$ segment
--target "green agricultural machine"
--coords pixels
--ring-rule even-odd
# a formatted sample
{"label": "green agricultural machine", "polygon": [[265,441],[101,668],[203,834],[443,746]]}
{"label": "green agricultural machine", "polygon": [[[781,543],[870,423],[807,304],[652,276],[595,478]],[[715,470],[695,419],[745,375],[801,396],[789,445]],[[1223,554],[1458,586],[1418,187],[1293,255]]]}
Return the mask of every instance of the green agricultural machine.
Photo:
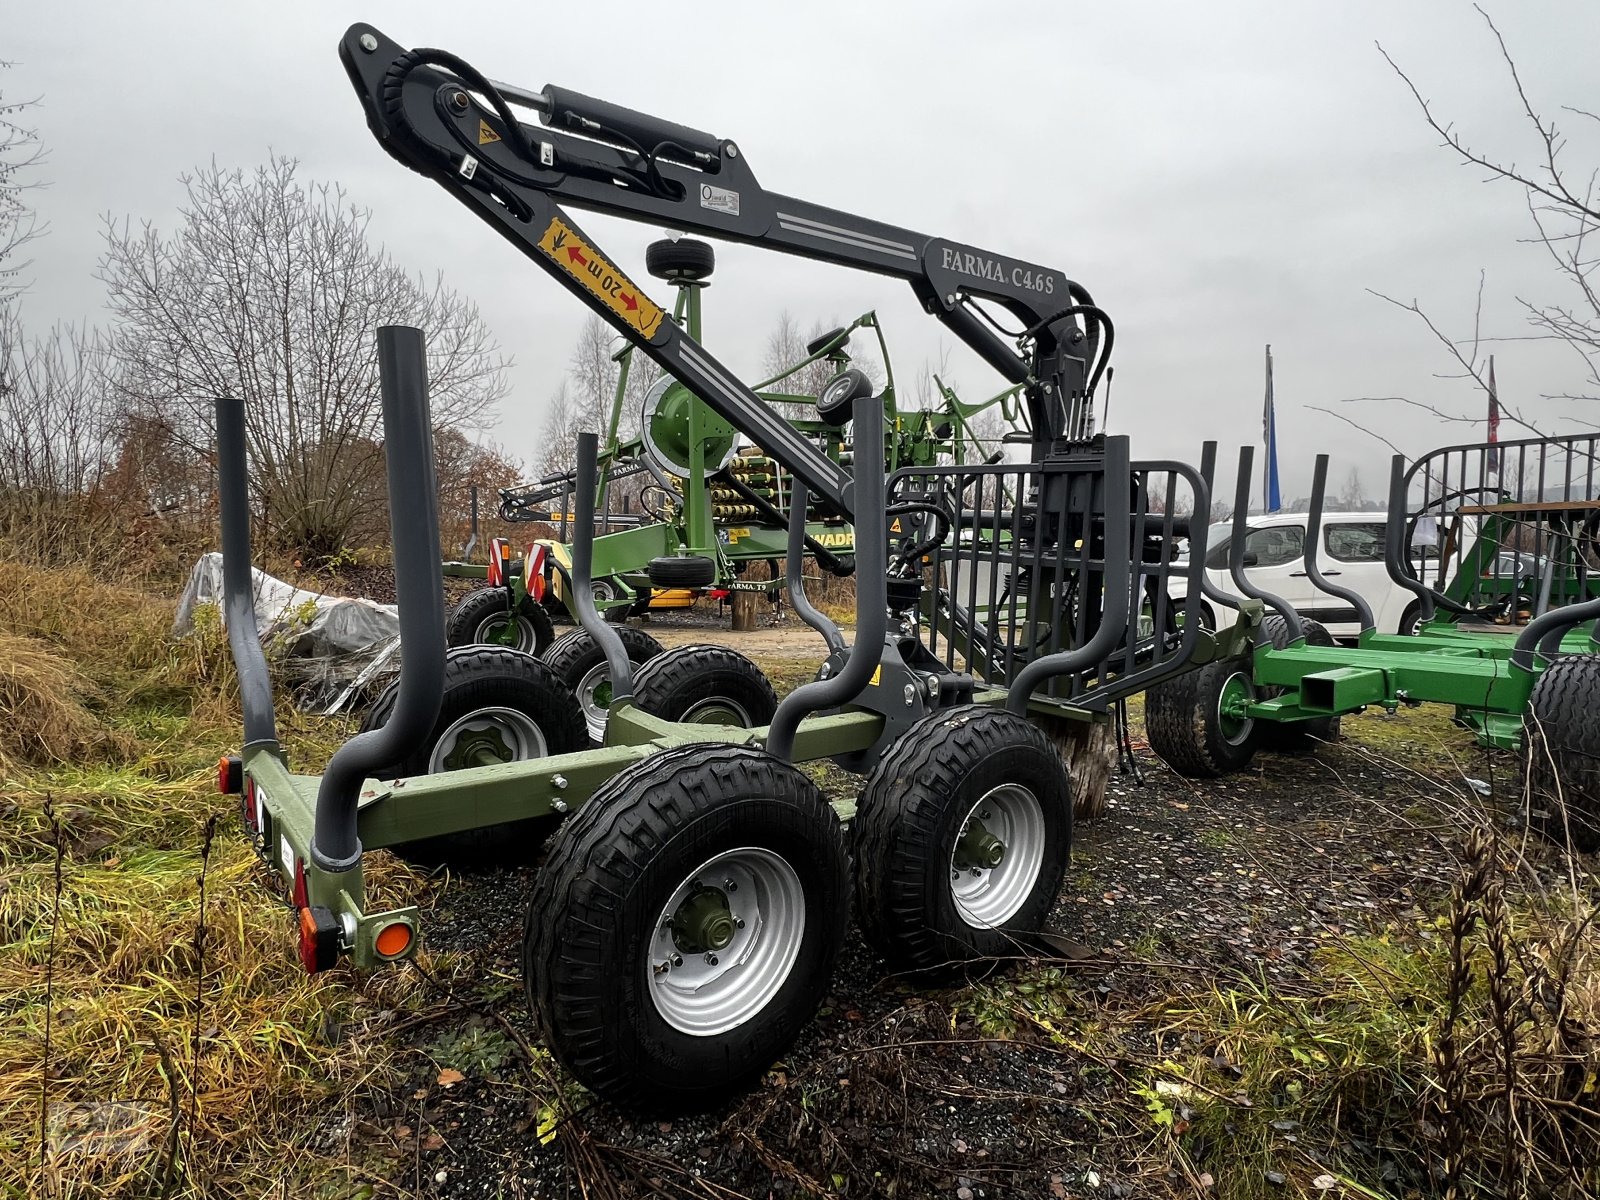
{"label": "green agricultural machine", "polygon": [[[678,607],[708,589],[774,592],[784,586],[780,571],[764,582],[743,579],[751,563],[781,564],[786,553],[789,480],[781,462],[754,446],[740,446],[739,432],[673,378],[664,377],[644,395],[638,438],[619,440],[634,350],[627,344],[614,355],[619,374],[600,455],[599,520],[605,531],[596,536],[591,589],[598,610],[618,623],[654,607]],[[490,545],[488,564],[446,562],[445,576],[482,579],[488,585],[465,596],[450,614],[447,631],[449,645],[502,644],[542,654],[555,636],[551,617],[570,618],[574,472],[559,472],[533,483],[500,491],[500,518],[555,526],[556,537],[536,539],[520,558],[505,539]],[[898,408],[888,347],[875,313],[868,312],[808,344],[805,356],[751,389],[839,464],[849,466],[853,450],[825,420],[793,417],[795,409],[815,409],[816,397],[778,388],[814,363],[827,362],[834,375],[850,366],[849,341],[860,330],[874,333],[885,371],[886,469],[991,456],[998,450],[973,431],[972,420],[995,408],[1014,431],[1021,419],[1017,385],[979,403],[966,403],[937,378],[941,406],[930,410]],[[647,270],[677,289],[672,318],[697,342],[702,340],[702,292],[715,266],[713,246],[694,239],[656,241],[646,249]],[[843,577],[852,570],[853,531],[834,514],[814,505],[806,529],[806,549],[822,569]],[[626,512],[613,505],[618,491],[627,493]]]}
{"label": "green agricultural machine", "polygon": [[[1205,531],[1171,516],[1179,492],[1208,497],[1201,473],[1181,463],[1131,460],[1127,439],[1095,433],[1095,392],[1113,346],[1111,318],[1064,272],[765,191],[736,143],[553,86],[536,92],[492,82],[453,54],[402,48],[366,24],[345,34],[340,55],[378,142],[399,161],[436,181],[782,467],[790,479],[785,571],[795,611],[820,634],[818,677],[778,701],[756,664],[725,647],[683,646],[635,667],[623,634],[592,603],[598,438],[581,439],[573,505],[572,604],[611,672],[610,720],[593,748],[571,691],[545,661],[504,645],[446,649],[423,339],[419,330],[386,327],[378,341],[403,664],[365,730],[336,750],[320,775],[292,771],[276,735],[271,687],[250,607],[247,468],[240,403],[217,402],[228,630],[245,712],[242,754],[221,764],[219,786],[238,797],[246,829],[290,899],[305,968],[373,967],[415,954],[423,933],[417,908],[375,911],[362,881],[368,851],[430,854],[549,847],[523,913],[525,990],[548,1047],[582,1084],[618,1105],[667,1111],[710,1105],[758,1078],[791,1044],[824,996],[852,907],[866,939],[898,969],[927,973],[1029,951],[1057,897],[1069,855],[1074,801],[1060,753],[1041,725],[1106,721],[1118,702],[1205,659],[1215,647],[1198,622],[1174,623],[1167,594],[1200,587]],[[885,475],[885,402],[860,370],[842,369],[816,397],[817,414],[854,447],[848,468],[743,384],[662,310],[574,223],[558,202],[905,279],[931,312],[1019,388],[1032,436],[1026,463],[912,464]],[[858,627],[852,644],[807,600],[801,572],[812,505],[853,527]],[[832,807],[797,762],[829,759],[865,776],[856,798]],[[1003,308],[1019,332],[1003,340],[981,305]],[[1149,601],[1154,633],[1140,635],[1134,614]],[[1185,536],[1199,552],[1179,561]]]}
{"label": "green agricultural machine", "polygon": [[[1340,717],[1374,705],[1394,713],[1401,705],[1448,704],[1483,745],[1522,753],[1531,826],[1581,850],[1600,849],[1600,607],[1600,435],[1444,447],[1408,466],[1400,455],[1392,460],[1384,557],[1390,577],[1417,597],[1399,635],[1379,632],[1364,596],[1331,580],[1318,563],[1328,456],[1316,458],[1305,540],[1305,572],[1318,591],[1355,613],[1362,630],[1354,646],[1336,645],[1324,627],[1252,584],[1244,572],[1252,450],[1241,449],[1228,568],[1241,601],[1207,584],[1203,592],[1212,605],[1240,610],[1225,653],[1195,671],[1154,685],[1146,697],[1146,725],[1152,749],[1182,774],[1204,779],[1242,769],[1261,747],[1302,750],[1336,737]],[[1208,453],[1201,470],[1210,481],[1215,456]]]}

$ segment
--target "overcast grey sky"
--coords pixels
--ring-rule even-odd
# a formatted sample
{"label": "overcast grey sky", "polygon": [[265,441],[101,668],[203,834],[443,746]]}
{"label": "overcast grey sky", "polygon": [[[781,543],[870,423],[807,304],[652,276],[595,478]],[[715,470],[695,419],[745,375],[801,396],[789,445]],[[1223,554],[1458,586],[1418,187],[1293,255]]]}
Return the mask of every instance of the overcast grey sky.
{"label": "overcast grey sky", "polygon": [[[373,142],[335,52],[347,24],[368,19],[403,44],[445,47],[494,77],[537,88],[554,82],[737,140],[764,187],[1050,265],[1083,282],[1118,323],[1111,429],[1133,434],[1135,455],[1196,458],[1207,435],[1230,447],[1260,438],[1263,343],[1274,345],[1284,497],[1304,493],[1313,453],[1333,452],[1335,481],[1357,464],[1372,495],[1386,476],[1386,449],[1330,417],[1306,409],[1354,396],[1403,394],[1462,413],[1483,407],[1465,384],[1432,377],[1450,366],[1414,319],[1368,295],[1368,287],[1419,300],[1451,331],[1469,333],[1480,269],[1486,274],[1484,331],[1506,336],[1525,332],[1516,297],[1556,301],[1561,285],[1539,248],[1519,243],[1531,230],[1520,191],[1452,160],[1373,45],[1380,40],[1438,107],[1484,148],[1525,163],[1536,157],[1491,36],[1471,4],[1449,0],[1345,0],[1313,6],[1270,0],[1120,4],[879,3],[713,4],[162,3],[5,0],[0,9],[0,56],[20,64],[0,77],[8,96],[43,95],[35,121],[50,151],[37,206],[51,233],[35,246],[29,322],[105,318],[94,273],[103,214],[176,225],[181,171],[207,159],[250,168],[273,150],[299,157],[306,179],[337,179],[372,215],[371,231],[405,267],[446,278],[478,302],[516,368],[494,437],[523,457],[536,453],[536,433],[586,311],[434,184],[396,165]],[[879,310],[903,386],[952,339],[918,308],[905,284],[742,247],[719,246],[719,270],[707,299],[707,345],[748,377],[757,371],[766,336],[785,307],[804,324]],[[1593,53],[1600,44],[1600,3],[1488,0],[1538,106],[1598,109]],[[1534,397],[1576,386],[1575,361],[1537,342],[1496,347],[1502,397],[1550,420],[1575,409]],[[1395,406],[1365,405],[1358,415],[1410,452],[1483,436]],[[586,224],[637,278],[652,228],[588,216]],[[951,368],[968,399],[994,391],[998,378],[957,346]],[[1600,166],[1596,137],[1573,138],[1573,163]]]}

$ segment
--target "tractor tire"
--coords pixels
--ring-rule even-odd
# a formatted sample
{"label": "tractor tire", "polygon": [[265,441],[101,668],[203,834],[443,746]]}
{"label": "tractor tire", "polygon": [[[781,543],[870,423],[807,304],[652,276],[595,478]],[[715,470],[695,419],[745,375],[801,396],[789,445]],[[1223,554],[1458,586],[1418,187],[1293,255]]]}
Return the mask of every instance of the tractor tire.
{"label": "tractor tire", "polygon": [[[607,712],[610,703],[611,685],[610,667],[602,647],[586,630],[580,628],[557,640],[547,653],[544,660],[562,682],[577,698],[580,715],[593,745],[604,745]],[[664,652],[661,644],[644,631],[628,626],[618,626],[615,631],[624,644],[629,660],[637,666],[648,662]]]}
{"label": "tractor tire", "polygon": [[709,587],[715,582],[717,573],[716,563],[712,559],[696,555],[663,556],[652,559],[646,568],[651,584],[658,588],[669,589],[696,589]]}
{"label": "tractor tire", "polygon": [[867,778],[852,824],[857,918],[864,935],[895,967],[921,973],[1028,952],[1027,939],[1040,930],[1057,897],[1070,851],[1073,815],[1069,781],[1056,751],[1042,732],[1025,719],[1003,711],[967,706],[928,715],[902,733]]}
{"label": "tractor tire", "polygon": [[811,1020],[828,988],[848,919],[849,867],[845,841],[837,816],[805,773],[755,747],[695,745],[662,752],[633,765],[602,785],[559,834],[533,886],[526,913],[522,963],[527,996],[545,1043],[559,1062],[596,1096],[630,1110],[672,1114],[712,1107],[757,1081]]}
{"label": "tractor tire", "polygon": [[1600,654],[1564,656],[1543,669],[1535,683],[1523,723],[1523,773],[1529,826],[1554,841],[1585,853],[1600,850],[1600,719]]}
{"label": "tractor tire", "polygon": [[652,659],[641,668],[634,682],[634,702],[649,713],[670,721],[754,728],[770,724],[778,702],[771,684],[754,661],[731,649],[713,645],[689,645],[674,648]]}
{"label": "tractor tire", "polygon": [[[523,761],[586,749],[588,737],[571,692],[545,663],[522,652],[499,646],[468,646],[447,651],[441,707],[432,731],[401,760],[373,774],[379,778],[405,778],[454,770],[495,761]],[[561,819],[553,814],[426,838],[391,847],[400,857],[430,865],[445,862],[460,864],[514,861],[530,858]],[[382,727],[391,716],[398,694],[398,679],[387,687],[362,721],[362,733]]]}
{"label": "tractor tire", "polygon": [[[1291,722],[1260,722],[1261,748],[1291,753],[1310,751],[1320,744],[1336,743],[1339,739],[1340,716],[1332,715]],[[1277,649],[1284,649],[1289,643],[1290,632],[1287,622],[1278,614],[1269,614],[1263,618],[1262,628],[1268,642]],[[1303,631],[1307,645],[1330,646],[1336,644],[1326,627],[1314,620],[1302,618]],[[1282,687],[1265,687],[1260,690],[1264,699],[1281,694]]]}
{"label": "tractor tire", "polygon": [[[504,645],[540,657],[554,639],[554,629],[550,616],[541,605],[530,596],[524,596],[513,612],[509,589],[484,587],[471,591],[453,607],[447,625],[447,645],[452,648],[470,645]],[[509,627],[512,631],[509,640],[503,639]]]}
{"label": "tractor tire", "polygon": [[663,239],[650,243],[646,250],[646,269],[652,275],[663,280],[704,280],[714,271],[715,253],[711,244],[694,239],[683,238],[678,240]]}
{"label": "tractor tire", "polygon": [[1150,687],[1145,694],[1145,727],[1151,749],[1179,774],[1192,778],[1216,778],[1245,767],[1256,750],[1256,723],[1249,719],[1238,721],[1221,717],[1221,705],[1231,690],[1242,689],[1246,695],[1255,696],[1247,660],[1235,658],[1215,661]]}
{"label": "tractor tire", "polygon": [[610,624],[624,625],[637,607],[637,603],[612,603],[626,598],[628,589],[619,581],[611,579],[599,579],[591,582],[591,594],[597,607],[608,604],[613,606],[600,609],[601,616]]}

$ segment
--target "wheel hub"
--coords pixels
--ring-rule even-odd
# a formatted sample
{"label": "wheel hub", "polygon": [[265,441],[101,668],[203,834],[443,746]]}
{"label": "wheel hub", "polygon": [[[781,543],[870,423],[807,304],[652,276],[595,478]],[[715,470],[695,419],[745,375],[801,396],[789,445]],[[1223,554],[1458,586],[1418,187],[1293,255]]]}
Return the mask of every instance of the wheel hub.
{"label": "wheel hub", "polygon": [[1218,700],[1218,718],[1219,730],[1228,742],[1236,745],[1249,735],[1253,727],[1253,719],[1249,716],[1248,707],[1254,697],[1254,689],[1247,675],[1243,671],[1232,674],[1223,684]]}
{"label": "wheel hub", "polygon": [[457,739],[455,747],[444,759],[444,765],[447,770],[454,770],[491,765],[514,761],[515,751],[499,728],[491,726],[463,732]]}
{"label": "wheel hub", "polygon": [[725,893],[715,888],[703,888],[689,896],[673,915],[671,920],[674,943],[681,953],[703,953],[723,950],[732,942],[738,927]]}
{"label": "wheel hub", "polygon": [[987,829],[980,820],[974,819],[969,822],[966,830],[957,844],[957,859],[958,865],[983,869],[992,869],[999,866],[1004,859],[1005,845]]}

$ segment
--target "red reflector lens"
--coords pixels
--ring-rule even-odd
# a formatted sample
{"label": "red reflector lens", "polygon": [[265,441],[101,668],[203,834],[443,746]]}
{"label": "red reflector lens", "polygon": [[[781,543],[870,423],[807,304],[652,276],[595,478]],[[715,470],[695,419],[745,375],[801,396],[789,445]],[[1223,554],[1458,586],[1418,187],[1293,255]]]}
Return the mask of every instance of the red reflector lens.
{"label": "red reflector lens", "polygon": [[303,861],[296,857],[294,863],[294,873],[292,887],[292,902],[297,909],[305,910],[309,902],[305,869]]}
{"label": "red reflector lens", "polygon": [[397,921],[381,928],[375,937],[374,946],[378,956],[385,958],[395,958],[407,952],[412,944],[413,933],[411,927],[406,923]]}

